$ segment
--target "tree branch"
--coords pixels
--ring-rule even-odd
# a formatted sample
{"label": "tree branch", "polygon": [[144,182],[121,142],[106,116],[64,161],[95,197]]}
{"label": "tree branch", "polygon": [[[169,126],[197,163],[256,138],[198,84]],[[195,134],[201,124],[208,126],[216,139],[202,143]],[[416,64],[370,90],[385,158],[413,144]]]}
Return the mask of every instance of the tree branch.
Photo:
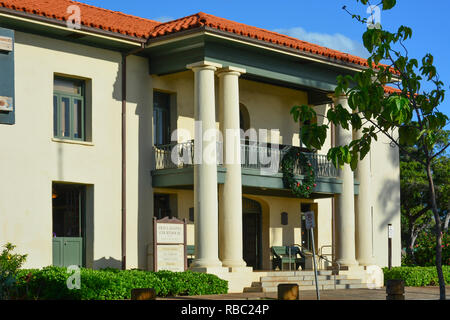
{"label": "tree branch", "polygon": [[439,152],[432,156],[430,160],[432,160],[439,155],[445,151],[450,145],[450,143],[448,143],[444,148],[443,146],[443,150],[442,148]]}

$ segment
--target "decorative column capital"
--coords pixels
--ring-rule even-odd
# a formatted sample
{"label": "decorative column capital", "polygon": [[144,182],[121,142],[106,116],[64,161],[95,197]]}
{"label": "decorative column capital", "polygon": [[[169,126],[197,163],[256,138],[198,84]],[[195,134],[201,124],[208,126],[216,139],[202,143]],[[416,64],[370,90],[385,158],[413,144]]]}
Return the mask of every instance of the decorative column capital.
{"label": "decorative column capital", "polygon": [[240,76],[246,73],[246,71],[245,69],[231,66],[227,66],[222,68],[217,71],[217,76],[220,77],[226,75],[235,75],[239,77]]}
{"label": "decorative column capital", "polygon": [[334,103],[338,103],[341,100],[348,100],[348,96],[345,94],[340,94],[337,98],[334,92],[332,93],[327,94],[327,97],[333,100]]}
{"label": "decorative column capital", "polygon": [[189,64],[185,67],[188,69],[192,69],[194,72],[198,70],[210,70],[215,71],[218,69],[222,68],[222,65],[220,64],[209,61],[204,60],[202,61],[197,62],[190,64]]}

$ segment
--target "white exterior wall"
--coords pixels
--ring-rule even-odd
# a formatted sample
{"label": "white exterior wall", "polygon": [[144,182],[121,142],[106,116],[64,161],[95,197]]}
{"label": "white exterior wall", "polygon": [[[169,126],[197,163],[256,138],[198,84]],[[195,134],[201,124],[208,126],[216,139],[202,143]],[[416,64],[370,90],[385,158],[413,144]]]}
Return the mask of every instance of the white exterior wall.
{"label": "white exterior wall", "polygon": [[[121,59],[120,53],[17,32],[15,49],[16,93],[16,125],[0,125],[0,148],[4,156],[0,163],[0,181],[6,181],[0,196],[0,246],[8,241],[18,245],[17,251],[29,254],[25,268],[42,267],[52,264],[52,209],[51,190],[52,182],[70,182],[90,185],[88,192],[88,215],[92,216],[93,239],[88,239],[87,265],[93,267],[120,266],[121,254]],[[149,76],[147,59],[132,56],[128,58],[127,150],[127,267],[149,267],[147,254],[152,237],[153,193],[150,174],[152,163],[152,121],[153,89],[176,93],[177,101],[176,127],[186,129],[193,135],[194,122],[193,97],[193,72],[189,71],[161,77]],[[374,224],[373,229],[375,263],[382,266],[387,264],[387,224],[392,223],[395,231],[393,259],[394,265],[400,265],[400,205],[398,152],[381,140],[375,144],[371,152]],[[307,102],[305,92],[240,79],[240,99],[249,111],[251,127],[265,129],[280,129],[279,143],[299,145],[298,128],[289,114],[291,107]],[[74,144],[53,141],[53,78],[55,73],[84,78],[92,88],[92,142]],[[271,197],[257,197],[269,218],[263,221],[263,242],[264,262],[269,256],[270,245],[298,243],[300,231],[300,200]],[[331,244],[331,199],[315,200],[318,205],[318,247]],[[189,207],[193,207],[192,191],[170,191],[178,194],[179,218],[188,218]],[[289,225],[281,227],[279,214],[284,211],[289,212]],[[189,224],[188,244],[193,244],[193,225]],[[329,136],[321,153],[325,154],[330,145]],[[319,106],[317,112],[325,111],[327,106]],[[265,261],[263,267],[269,267]]]}
{"label": "white exterior wall", "polygon": [[[0,125],[0,148],[5,156],[1,159],[0,176],[4,189],[0,194],[0,244],[11,242],[17,245],[17,251],[28,254],[26,268],[52,265],[52,182],[67,182],[91,185],[88,189],[87,220],[92,222],[87,228],[93,228],[94,239],[87,239],[87,266],[101,267],[106,265],[120,267],[121,255],[121,94],[120,53],[95,48],[28,34],[16,32],[15,55],[16,125]],[[138,196],[149,192],[151,184],[149,174],[138,177],[139,173],[148,172],[151,164],[150,150],[152,144],[145,141],[151,134],[148,127],[151,118],[151,90],[146,59],[130,58],[128,87],[130,97],[128,107],[128,220],[128,267],[137,266],[137,223],[142,220],[144,227],[148,219],[142,216],[150,214],[150,194],[138,200]],[[87,143],[65,143],[53,141],[53,82],[55,73],[85,79],[92,92],[92,141]]]}
{"label": "white exterior wall", "polygon": [[388,224],[392,224],[394,231],[394,236],[392,242],[392,262],[393,266],[401,266],[401,230],[400,197],[400,172],[399,153],[397,147],[392,147],[390,142],[387,137],[380,135],[377,142],[373,143],[370,152],[371,174],[371,184],[370,188],[372,192],[373,220],[372,228],[373,236],[373,255],[375,259],[375,264],[383,267],[388,265]]}

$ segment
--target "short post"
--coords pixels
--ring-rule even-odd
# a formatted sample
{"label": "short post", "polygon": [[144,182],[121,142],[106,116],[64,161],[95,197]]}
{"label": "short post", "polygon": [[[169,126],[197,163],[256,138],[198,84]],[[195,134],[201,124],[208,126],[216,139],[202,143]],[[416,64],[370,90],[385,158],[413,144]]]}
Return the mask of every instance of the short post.
{"label": "short post", "polygon": [[296,284],[279,284],[278,287],[278,300],[299,300],[299,286]]}
{"label": "short post", "polygon": [[396,280],[392,279],[394,280],[387,280],[386,285],[386,294],[387,292],[386,300],[405,300],[404,289],[404,281],[402,280]]}
{"label": "short post", "polygon": [[155,300],[156,298],[156,292],[153,288],[150,288],[146,289],[132,289],[131,292],[131,300]]}
{"label": "short post", "polygon": [[392,267],[392,247],[393,229],[392,224],[388,224],[388,265],[389,271]]}
{"label": "short post", "polygon": [[312,244],[313,254],[313,258],[314,268],[315,274],[314,272],[315,277],[316,293],[317,300],[320,300],[319,286],[318,281],[318,273],[317,269],[315,253],[314,236],[314,231],[312,227],[311,230]]}
{"label": "short post", "polygon": [[319,286],[318,281],[318,274],[316,262],[315,251],[314,236],[315,220],[314,211],[310,211],[305,213],[305,220],[306,228],[310,230],[311,232],[311,239],[313,255],[314,274],[315,278],[316,292],[317,300],[320,300]]}

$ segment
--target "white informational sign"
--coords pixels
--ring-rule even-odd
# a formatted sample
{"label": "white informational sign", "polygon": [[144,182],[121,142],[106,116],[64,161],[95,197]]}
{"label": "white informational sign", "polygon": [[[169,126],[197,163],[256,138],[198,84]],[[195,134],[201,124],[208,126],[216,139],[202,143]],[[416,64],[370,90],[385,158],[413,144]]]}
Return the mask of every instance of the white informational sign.
{"label": "white informational sign", "polygon": [[185,267],[184,254],[184,245],[180,244],[181,245],[158,245],[157,248],[158,252],[157,257],[157,271],[162,270],[166,270],[176,272],[183,272]]}
{"label": "white informational sign", "polygon": [[307,211],[309,212],[305,212],[305,221],[306,227],[307,229],[311,229],[315,227],[315,222],[314,211]]}
{"label": "white informational sign", "polygon": [[184,225],[182,224],[164,223],[158,223],[156,233],[157,231],[157,243],[175,244],[184,243]]}
{"label": "white informational sign", "polygon": [[158,221],[155,217],[154,220],[154,234],[153,253],[154,271],[165,270],[176,272],[184,272],[187,268],[186,245],[186,220],[180,220],[173,218],[166,217]]}
{"label": "white informational sign", "polygon": [[0,96],[0,111],[13,111],[13,102],[11,97],[8,97]]}
{"label": "white informational sign", "polygon": [[393,234],[394,232],[393,227],[392,225],[388,225],[388,238],[392,239],[393,238]]}
{"label": "white informational sign", "polygon": [[12,38],[8,37],[0,36],[0,51],[4,51],[11,52],[13,49],[13,43]]}

